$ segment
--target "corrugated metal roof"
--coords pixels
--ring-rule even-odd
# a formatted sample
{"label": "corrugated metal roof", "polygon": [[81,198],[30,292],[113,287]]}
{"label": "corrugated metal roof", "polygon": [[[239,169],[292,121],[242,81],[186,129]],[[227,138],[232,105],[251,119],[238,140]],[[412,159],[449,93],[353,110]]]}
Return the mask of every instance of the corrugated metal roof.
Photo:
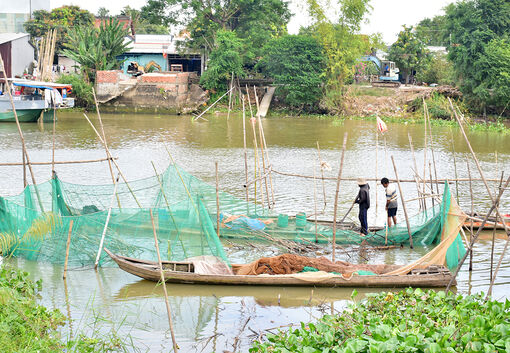
{"label": "corrugated metal roof", "polygon": [[135,35],[134,41],[132,37],[126,37],[126,42],[129,42],[129,48],[128,53],[158,53],[160,54],[165,53],[170,54],[174,54],[178,53],[177,46],[176,48],[177,43],[181,42],[186,39],[182,36],[166,35],[158,35],[142,34],[140,35]]}
{"label": "corrugated metal roof", "polygon": [[1,44],[19,39],[30,35],[26,33],[0,33],[0,44]]}

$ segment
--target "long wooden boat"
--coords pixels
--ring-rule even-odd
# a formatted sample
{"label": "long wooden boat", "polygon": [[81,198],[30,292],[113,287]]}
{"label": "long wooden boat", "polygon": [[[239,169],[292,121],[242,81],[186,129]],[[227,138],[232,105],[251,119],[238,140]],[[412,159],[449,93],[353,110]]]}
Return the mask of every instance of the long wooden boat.
{"label": "long wooden boat", "polygon": [[[451,272],[443,266],[431,266],[425,270],[414,270],[408,275],[353,275],[347,278],[340,275],[329,274],[325,276],[319,276],[315,278],[308,273],[284,275],[211,275],[194,273],[194,266],[192,262],[180,261],[163,261],[163,265],[165,281],[171,283],[196,284],[239,285],[284,286],[338,287],[377,287],[384,288],[407,287],[446,287],[452,278]],[[105,248],[105,252],[116,262],[120,269],[144,279],[157,282],[161,279],[158,262],[131,258],[113,254]],[[395,265],[395,269],[401,266]]]}

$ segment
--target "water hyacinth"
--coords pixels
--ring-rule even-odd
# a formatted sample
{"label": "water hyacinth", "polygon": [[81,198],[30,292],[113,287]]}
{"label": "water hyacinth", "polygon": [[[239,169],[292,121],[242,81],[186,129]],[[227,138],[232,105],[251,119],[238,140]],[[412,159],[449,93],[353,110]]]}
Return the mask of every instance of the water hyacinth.
{"label": "water hyacinth", "polygon": [[484,301],[484,294],[465,296],[452,293],[408,289],[397,293],[381,293],[369,295],[359,304],[354,303],[341,315],[325,315],[315,323],[302,323],[300,328],[267,336],[268,341],[263,343],[255,343],[249,352],[302,352],[311,353],[342,352],[346,353],[363,352],[422,352],[426,353],[441,352],[510,352],[510,301],[501,302],[493,300]]}

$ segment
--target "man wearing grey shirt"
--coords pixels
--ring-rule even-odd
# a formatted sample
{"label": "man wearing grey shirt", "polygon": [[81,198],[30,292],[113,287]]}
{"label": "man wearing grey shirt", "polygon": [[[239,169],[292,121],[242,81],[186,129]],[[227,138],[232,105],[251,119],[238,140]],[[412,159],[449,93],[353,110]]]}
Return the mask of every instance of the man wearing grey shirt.
{"label": "man wearing grey shirt", "polygon": [[390,184],[388,178],[385,177],[381,179],[381,183],[386,190],[386,206],[388,221],[387,220],[388,227],[392,227],[392,221],[393,219],[393,224],[397,224],[396,216],[398,204],[397,198],[397,194],[395,184]]}

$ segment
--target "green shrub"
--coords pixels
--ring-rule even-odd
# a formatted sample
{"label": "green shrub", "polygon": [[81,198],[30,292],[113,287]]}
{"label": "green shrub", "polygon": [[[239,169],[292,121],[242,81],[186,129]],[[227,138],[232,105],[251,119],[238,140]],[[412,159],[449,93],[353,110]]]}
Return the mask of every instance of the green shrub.
{"label": "green shrub", "polygon": [[68,84],[72,84],[72,93],[75,97],[75,106],[80,107],[88,108],[94,106],[94,100],[92,90],[92,84],[84,81],[83,77],[77,74],[64,74],[56,81],[59,83]]}
{"label": "green shrub", "polygon": [[325,315],[315,323],[302,323],[299,328],[285,332],[268,335],[268,342],[254,344],[249,352],[358,352],[362,353],[389,352],[506,352],[510,351],[510,301],[500,302],[492,300],[485,301],[483,295],[465,296],[452,293],[408,289],[397,293],[381,293],[370,295],[359,304],[353,304],[341,315]]}

